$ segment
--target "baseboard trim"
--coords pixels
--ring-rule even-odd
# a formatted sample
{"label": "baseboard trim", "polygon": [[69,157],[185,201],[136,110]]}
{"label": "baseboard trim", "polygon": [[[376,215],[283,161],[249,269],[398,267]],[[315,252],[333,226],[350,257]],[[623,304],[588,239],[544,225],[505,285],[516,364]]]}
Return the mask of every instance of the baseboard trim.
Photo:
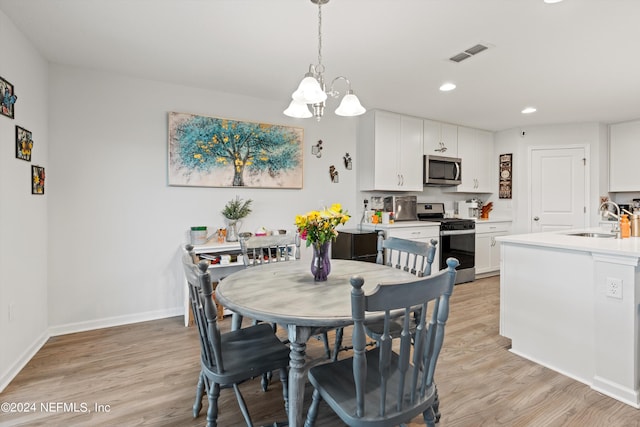
{"label": "baseboard trim", "polygon": [[70,323],[56,326],[49,327],[49,336],[56,336],[105,328],[130,324],[184,315],[184,307],[180,306],[169,309],[153,311],[128,315],[99,319],[83,322]]}
{"label": "baseboard trim", "polygon": [[14,364],[5,373],[4,371],[0,377],[0,392],[2,392],[44,345],[50,337],[48,331],[45,331],[35,340],[29,348],[27,348]]}

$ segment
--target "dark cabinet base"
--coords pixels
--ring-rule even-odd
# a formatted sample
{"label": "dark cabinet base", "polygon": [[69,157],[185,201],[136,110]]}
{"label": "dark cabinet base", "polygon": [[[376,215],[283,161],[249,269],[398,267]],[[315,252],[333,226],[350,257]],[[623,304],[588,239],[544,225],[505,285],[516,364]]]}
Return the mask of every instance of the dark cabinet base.
{"label": "dark cabinet base", "polygon": [[361,231],[353,229],[340,230],[336,240],[332,245],[332,258],[339,259],[355,260],[375,263],[377,255],[377,232],[373,231]]}

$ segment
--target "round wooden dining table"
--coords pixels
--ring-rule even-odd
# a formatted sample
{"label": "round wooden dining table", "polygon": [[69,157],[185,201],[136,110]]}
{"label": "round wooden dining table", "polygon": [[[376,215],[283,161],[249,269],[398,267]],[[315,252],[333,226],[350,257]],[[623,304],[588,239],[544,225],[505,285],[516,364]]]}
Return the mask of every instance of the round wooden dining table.
{"label": "round wooden dining table", "polygon": [[277,262],[249,268],[233,273],[221,280],[216,289],[216,300],[225,307],[240,315],[286,327],[291,348],[289,368],[289,427],[303,426],[303,400],[307,371],[309,367],[306,361],[306,344],[309,338],[319,332],[332,328],[347,326],[353,324],[351,312],[351,291],[350,278],[357,275],[364,278],[364,292],[369,293],[380,283],[404,282],[417,279],[411,273],[386,266],[367,262],[332,259],[328,280],[324,282],[315,282],[308,263],[300,261]]}

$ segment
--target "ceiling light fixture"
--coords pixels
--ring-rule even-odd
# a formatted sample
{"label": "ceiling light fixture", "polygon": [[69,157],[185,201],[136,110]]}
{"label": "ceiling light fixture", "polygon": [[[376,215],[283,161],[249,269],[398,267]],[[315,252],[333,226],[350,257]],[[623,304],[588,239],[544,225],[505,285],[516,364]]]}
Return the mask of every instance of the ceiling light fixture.
{"label": "ceiling light fixture", "polygon": [[[321,6],[327,3],[330,0],[309,0],[313,3],[318,5],[318,63],[309,65],[309,70],[300,83],[297,89],[292,95],[292,100],[288,108],[284,110],[284,114],[290,117],[299,118],[308,118],[314,116],[319,122],[324,114],[325,101],[329,97],[338,98],[340,93],[334,89],[334,84],[339,80],[344,80],[347,85],[347,90],[339,106],[334,113],[340,116],[357,116],[365,113],[366,109],[361,104],[359,100],[352,90],[350,81],[345,76],[337,76],[331,83],[329,91],[326,91],[324,80],[324,66],[322,63],[322,17]],[[313,114],[309,109],[308,105],[312,106]]]}
{"label": "ceiling light fixture", "polygon": [[520,112],[523,114],[530,114],[535,112],[538,110],[534,107],[526,107]]}
{"label": "ceiling light fixture", "polygon": [[558,3],[564,0],[544,0],[544,3],[551,4]]}
{"label": "ceiling light fixture", "polygon": [[453,90],[457,87],[456,86],[455,84],[450,82],[446,82],[440,86],[439,90],[445,92]]}

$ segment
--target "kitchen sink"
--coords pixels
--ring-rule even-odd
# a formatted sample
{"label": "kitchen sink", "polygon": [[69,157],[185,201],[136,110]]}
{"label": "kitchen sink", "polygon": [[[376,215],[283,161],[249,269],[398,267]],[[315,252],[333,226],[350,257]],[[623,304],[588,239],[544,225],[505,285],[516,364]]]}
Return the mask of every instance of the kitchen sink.
{"label": "kitchen sink", "polygon": [[614,238],[617,236],[614,234],[605,233],[589,232],[581,232],[577,233],[570,233],[566,235],[573,236],[587,237],[598,238]]}

